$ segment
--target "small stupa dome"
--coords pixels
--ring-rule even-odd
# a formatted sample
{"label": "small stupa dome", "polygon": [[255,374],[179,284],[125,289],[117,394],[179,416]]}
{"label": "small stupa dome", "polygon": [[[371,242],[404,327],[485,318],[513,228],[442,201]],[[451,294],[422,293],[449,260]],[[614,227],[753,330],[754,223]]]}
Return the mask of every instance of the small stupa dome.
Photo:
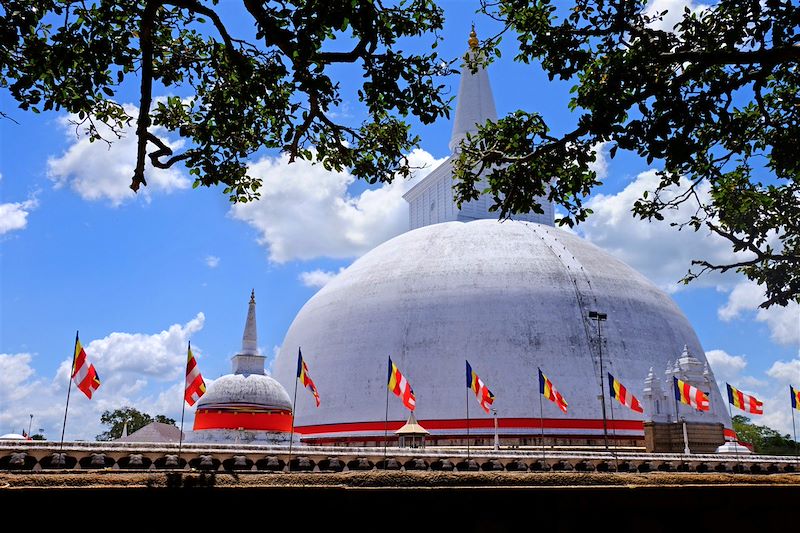
{"label": "small stupa dome", "polygon": [[27,438],[21,434],[9,433],[8,434],[0,435],[0,440],[27,440]]}
{"label": "small stupa dome", "polygon": [[272,409],[292,410],[290,397],[284,387],[269,375],[253,374],[248,375],[240,374],[229,374],[219,378],[209,385],[208,390],[198,402],[198,408],[212,409],[217,406],[230,405],[234,404],[244,406],[257,406]]}

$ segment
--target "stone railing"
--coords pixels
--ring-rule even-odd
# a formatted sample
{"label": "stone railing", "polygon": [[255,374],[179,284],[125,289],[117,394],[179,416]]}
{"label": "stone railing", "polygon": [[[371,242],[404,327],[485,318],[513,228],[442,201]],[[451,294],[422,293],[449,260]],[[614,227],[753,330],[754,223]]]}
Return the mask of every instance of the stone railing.
{"label": "stone railing", "polygon": [[399,470],[478,471],[549,471],[648,472],[652,471],[778,473],[800,472],[800,458],[793,456],[732,455],[712,454],[655,454],[627,450],[614,453],[588,449],[539,448],[513,449],[472,448],[468,453],[466,448],[432,447],[421,449],[390,447],[384,452],[384,448],[326,447],[298,446],[293,448],[291,457],[287,446],[202,444],[185,444],[179,449],[177,444],[94,442],[70,442],[63,445],[45,441],[0,441],[0,470],[52,471],[106,469],[125,470],[171,470],[284,472],[289,471],[320,472],[362,471],[376,469]]}

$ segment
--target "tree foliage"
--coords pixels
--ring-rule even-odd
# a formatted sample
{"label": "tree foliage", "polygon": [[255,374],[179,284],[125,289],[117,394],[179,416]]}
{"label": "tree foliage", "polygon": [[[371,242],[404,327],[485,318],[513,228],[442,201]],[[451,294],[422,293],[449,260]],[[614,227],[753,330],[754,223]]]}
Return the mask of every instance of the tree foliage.
{"label": "tree foliage", "polygon": [[[254,31],[240,35],[230,30],[218,0],[0,0],[0,83],[25,110],[67,110],[94,140],[102,139],[99,121],[119,134],[124,126],[135,123],[138,146],[131,189],[146,185],[146,161],[159,169],[185,164],[197,185],[221,185],[234,202],[257,198],[260,180],[247,175],[247,162],[260,148],[274,149],[350,173],[371,183],[410,175],[407,154],[418,142],[405,119],[412,115],[427,125],[449,111],[436,77],[452,70],[435,52],[443,15],[433,0],[248,0],[237,3]],[[662,29],[663,13],[648,13],[645,1],[576,0],[569,2],[514,0],[482,0],[482,11],[504,24],[502,32],[485,40],[471,62],[491,61],[504,34],[513,35],[518,44],[517,62],[539,63],[550,78],[574,82],[569,106],[577,118],[574,128],[558,136],[537,112],[520,110],[487,125],[465,140],[455,167],[457,200],[464,203],[488,192],[500,217],[542,209],[536,199],[544,195],[566,212],[558,222],[572,226],[588,217],[585,199],[600,182],[590,167],[599,143],[609,147],[612,158],[622,148],[662,167],[659,185],[635,202],[633,214],[649,221],[691,204],[690,213],[673,225],[711,232],[729,241],[738,257],[729,261],[698,258],[683,280],[688,282],[707,271],[737,270],[766,288],[764,307],[800,300],[800,163],[795,153],[800,141],[800,30],[800,7],[795,0],[721,0],[699,11],[686,10],[675,28]],[[355,96],[365,109],[368,117],[357,127],[340,121],[336,112],[344,97],[334,72],[344,64],[358,70],[363,80]],[[131,117],[114,97],[126,81],[138,85],[138,114]],[[431,36],[431,49],[420,55],[402,50],[403,39]],[[188,97],[155,98],[159,86],[191,93]],[[155,132],[158,126],[184,142],[180,152]]]}
{"label": "tree foliage", "polygon": [[[145,165],[148,158],[155,168],[168,168],[181,162],[195,178],[194,186],[221,184],[234,202],[257,198],[260,181],[247,175],[247,160],[261,147],[283,150],[289,157],[319,160],[328,168],[349,168],[354,175],[374,183],[411,173],[406,154],[419,142],[403,119],[411,114],[426,124],[449,112],[435,77],[449,71],[433,51],[418,56],[400,50],[400,39],[432,33],[434,50],[443,21],[441,10],[430,0],[404,0],[386,5],[380,0],[245,0],[236,4],[251,23],[252,32],[245,35],[232,34],[222,17],[219,0],[0,0],[0,86],[8,89],[21,108],[37,112],[63,109],[77,116],[77,123],[95,140],[102,138],[97,122],[108,124],[118,134],[126,124],[135,124],[138,143],[136,166],[130,187],[135,191],[146,184]],[[330,71],[340,64],[352,64],[364,78],[356,98],[365,105],[368,116],[357,128],[336,121],[336,108],[342,101],[341,87]],[[139,85],[139,115],[131,117],[115,98],[118,88],[129,79]],[[152,133],[157,125],[180,137],[187,146],[175,154],[167,140]],[[190,90],[191,96],[154,99],[157,85]]]}
{"label": "tree foliage", "polygon": [[513,35],[519,48],[515,61],[540,64],[550,79],[574,81],[569,107],[578,118],[574,128],[557,136],[539,113],[521,110],[482,126],[477,134],[464,140],[456,168],[458,201],[465,202],[488,192],[501,218],[528,211],[543,212],[535,197],[544,196],[560,205],[567,213],[558,222],[572,226],[588,217],[585,198],[600,182],[589,166],[594,160],[593,147],[605,142],[613,158],[618,150],[628,150],[661,167],[659,186],[637,200],[632,211],[640,218],[662,220],[666,212],[691,205],[691,213],[674,225],[709,231],[730,241],[738,259],[721,263],[701,258],[692,262],[699,268],[686,274],[686,283],[704,272],[736,270],[765,287],[766,298],[761,307],[800,300],[800,158],[796,157],[800,139],[800,5],[794,0],[721,0],[699,11],[685,10],[674,29],[661,29],[664,13],[648,13],[645,1],[578,0],[571,2],[512,0],[482,0],[482,11],[503,23],[503,31],[481,43],[480,52],[470,58],[473,68],[499,55],[498,43],[505,34]]}
{"label": "tree foliage", "polygon": [[741,415],[735,415],[732,419],[734,429],[738,436],[739,440],[751,444],[755,453],[770,455],[793,455],[798,453],[798,443],[792,440],[790,435],[782,435],[777,431],[769,427],[753,424],[749,418]]}
{"label": "tree foliage", "polygon": [[153,422],[158,422],[175,426],[175,420],[162,415],[156,415],[155,418],[148,414],[131,407],[124,407],[111,411],[107,410],[102,413],[100,421],[103,425],[109,427],[106,431],[96,436],[96,440],[101,441],[109,441],[117,439],[121,437],[126,422],[128,434],[132,433]]}

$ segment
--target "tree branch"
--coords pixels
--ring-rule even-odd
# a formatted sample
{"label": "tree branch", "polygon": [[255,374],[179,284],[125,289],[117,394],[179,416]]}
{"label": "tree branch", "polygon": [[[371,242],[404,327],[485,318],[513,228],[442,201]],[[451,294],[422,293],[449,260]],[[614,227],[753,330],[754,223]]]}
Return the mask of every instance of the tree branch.
{"label": "tree branch", "polygon": [[[327,63],[350,63],[354,62],[359,58],[372,54],[377,49],[377,41],[370,41],[367,39],[362,37],[358,44],[349,52],[320,52],[318,55],[320,61]],[[367,45],[369,45],[369,52],[367,49]]]}
{"label": "tree branch", "polygon": [[183,9],[206,16],[210,19],[219,33],[232,57],[240,61],[242,58],[233,44],[234,39],[230,35],[219,17],[215,11],[201,4],[196,0],[161,0],[166,4],[170,4]]}
{"label": "tree branch", "polygon": [[162,5],[162,0],[148,0],[142,15],[139,36],[142,59],[140,94],[140,105],[136,131],[137,139],[137,160],[133,178],[130,187],[136,193],[141,185],[147,186],[145,178],[145,162],[148,137],[148,130],[150,123],[150,117],[149,112],[152,101],[153,57],[152,28],[157,11]]}
{"label": "tree branch", "polygon": [[192,151],[190,150],[171,158],[165,162],[161,162],[159,158],[173,155],[173,150],[163,142],[160,138],[149,132],[146,132],[147,140],[157,145],[158,150],[150,153],[149,156],[154,167],[162,169],[170,168],[176,162],[186,159],[192,155]]}
{"label": "tree branch", "polygon": [[741,65],[752,64],[770,64],[792,62],[800,62],[800,46],[782,46],[774,48],[749,51],[725,50],[703,51],[699,50],[670,52],[663,53],[658,55],[660,62],[670,63],[681,62],[693,62],[705,65],[714,65],[737,64]]}
{"label": "tree branch", "polygon": [[264,3],[260,0],[244,0],[244,5],[247,10],[254,18],[262,30],[264,41],[269,45],[275,46],[288,58],[292,58],[292,52],[291,41],[294,36],[293,33],[277,25],[264,8]]}

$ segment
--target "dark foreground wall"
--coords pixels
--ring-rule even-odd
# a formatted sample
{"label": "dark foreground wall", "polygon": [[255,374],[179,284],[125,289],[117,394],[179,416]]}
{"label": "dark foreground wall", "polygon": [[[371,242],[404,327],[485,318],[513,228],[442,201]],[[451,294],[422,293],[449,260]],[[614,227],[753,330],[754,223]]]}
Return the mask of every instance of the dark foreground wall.
{"label": "dark foreground wall", "polygon": [[799,520],[800,486],[748,486],[674,487],[432,488],[385,489],[381,488],[261,488],[62,488],[57,490],[28,488],[0,491],[0,504],[6,517],[23,518],[37,530],[58,524],[62,516],[66,530],[106,531],[110,530],[131,531],[130,527],[144,531],[262,531],[266,532],[345,531],[481,531],[579,531],[616,532],[620,531],[700,533],[722,531],[795,531]]}

